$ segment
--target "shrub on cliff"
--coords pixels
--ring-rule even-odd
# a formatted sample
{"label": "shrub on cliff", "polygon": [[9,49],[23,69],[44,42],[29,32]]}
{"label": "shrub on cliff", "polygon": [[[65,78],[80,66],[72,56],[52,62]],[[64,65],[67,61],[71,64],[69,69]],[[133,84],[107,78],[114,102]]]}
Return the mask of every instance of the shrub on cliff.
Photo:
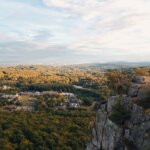
{"label": "shrub on cliff", "polygon": [[138,99],[136,103],[140,106],[142,106],[143,109],[144,107],[144,110],[148,111],[146,110],[150,109],[150,85],[147,86],[143,87],[142,87],[139,92],[138,95]]}
{"label": "shrub on cliff", "polygon": [[113,110],[110,116],[109,115],[109,119],[113,122],[118,125],[121,125],[125,123],[125,121],[129,120],[131,116],[130,112],[127,112],[123,107],[120,102],[117,102],[113,108]]}

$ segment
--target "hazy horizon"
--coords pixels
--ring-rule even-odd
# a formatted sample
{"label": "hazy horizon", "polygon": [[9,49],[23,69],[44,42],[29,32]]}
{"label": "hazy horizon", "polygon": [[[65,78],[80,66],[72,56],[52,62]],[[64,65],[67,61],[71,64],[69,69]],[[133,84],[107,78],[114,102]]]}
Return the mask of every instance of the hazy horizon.
{"label": "hazy horizon", "polygon": [[119,65],[117,66],[121,65],[125,65],[130,66],[130,65],[134,66],[133,65],[138,67],[139,66],[150,66],[150,61],[144,61],[138,62],[134,61],[136,62],[121,61],[113,61],[109,62],[103,62],[99,63],[101,62],[87,63],[78,63],[62,64],[57,63],[59,64],[54,63],[56,64],[48,63],[43,63],[45,64],[39,63],[31,63],[33,64],[27,63],[22,63],[18,64],[20,63],[14,64],[0,64],[0,67],[10,67],[25,66],[59,66],[57,67],[61,66],[59,67],[64,66],[78,66],[82,65],[80,66],[84,65],[82,66],[86,65],[84,66],[88,65],[86,66],[91,65],[89,66],[96,65]]}
{"label": "hazy horizon", "polygon": [[27,64],[40,65],[62,65],[96,63],[104,63],[124,61],[125,62],[148,62],[150,59],[150,8],[150,1],[146,0],[1,0],[0,10],[0,65],[23,65]]}

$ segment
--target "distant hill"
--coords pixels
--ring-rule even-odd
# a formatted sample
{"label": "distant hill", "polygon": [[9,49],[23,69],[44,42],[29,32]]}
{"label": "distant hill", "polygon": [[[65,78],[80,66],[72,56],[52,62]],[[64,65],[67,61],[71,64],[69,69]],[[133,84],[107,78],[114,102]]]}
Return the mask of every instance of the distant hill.
{"label": "distant hill", "polygon": [[13,67],[20,68],[32,68],[30,69],[37,68],[47,68],[51,67],[58,68],[63,68],[67,69],[71,68],[88,69],[88,68],[101,71],[106,71],[116,69],[124,69],[140,67],[150,67],[150,62],[128,62],[120,61],[115,61],[117,62],[100,63],[90,63],[80,64],[64,65],[50,65],[52,64],[48,65],[0,65],[1,68]]}
{"label": "distant hill", "polygon": [[137,67],[148,67],[150,66],[150,62],[127,62],[120,61],[116,62],[102,63],[94,63],[88,64],[74,65],[77,67],[85,69],[86,68],[90,68],[103,71],[107,70],[118,69],[134,68]]}

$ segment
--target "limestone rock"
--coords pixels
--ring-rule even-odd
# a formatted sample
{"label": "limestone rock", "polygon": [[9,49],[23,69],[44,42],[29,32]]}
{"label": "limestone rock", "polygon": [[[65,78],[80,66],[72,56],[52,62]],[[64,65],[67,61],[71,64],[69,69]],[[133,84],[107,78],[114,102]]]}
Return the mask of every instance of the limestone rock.
{"label": "limestone rock", "polygon": [[139,88],[140,90],[140,85],[138,84],[133,84],[129,89],[128,95],[132,97],[136,97],[138,94]]}
{"label": "limestone rock", "polygon": [[[117,96],[113,96],[109,98],[107,103],[106,104],[102,104],[97,112],[95,125],[93,128],[93,138],[90,143],[87,144],[87,149],[85,150],[150,150],[150,115],[146,114],[142,107],[135,104],[132,96],[136,96],[138,91],[139,85],[135,84],[130,88],[134,88],[128,93],[130,93],[129,95]],[[109,119],[109,115],[111,114],[113,110],[113,106],[115,105],[118,98],[120,99],[122,107],[127,111],[131,113],[131,118],[124,123],[123,125],[119,126],[117,125]]]}
{"label": "limestone rock", "polygon": [[137,75],[139,76],[135,76],[133,80],[133,82],[137,83],[138,84],[142,84],[146,82],[146,77],[144,76]]}
{"label": "limestone rock", "polygon": [[116,104],[117,100],[118,98],[119,100],[119,96],[110,96],[112,97],[108,98],[107,107],[107,112],[110,113],[111,113],[114,105]]}

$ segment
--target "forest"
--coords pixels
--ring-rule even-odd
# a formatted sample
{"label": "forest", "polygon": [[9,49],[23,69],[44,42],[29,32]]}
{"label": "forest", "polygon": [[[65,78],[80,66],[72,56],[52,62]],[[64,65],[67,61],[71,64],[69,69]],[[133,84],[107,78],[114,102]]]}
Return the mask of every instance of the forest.
{"label": "forest", "polygon": [[[86,148],[86,144],[91,138],[91,130],[94,124],[95,118],[95,114],[99,105],[106,102],[110,95],[122,95],[127,93],[131,84],[136,76],[149,76],[150,72],[150,68],[148,67],[133,68],[101,70],[94,67],[68,66],[56,67],[58,66],[24,66],[6,67],[2,66],[0,69],[0,149],[3,150],[58,150],[83,150]],[[116,119],[115,114],[112,119]],[[70,104],[79,104],[77,106]],[[148,106],[149,103],[146,101]]]}

